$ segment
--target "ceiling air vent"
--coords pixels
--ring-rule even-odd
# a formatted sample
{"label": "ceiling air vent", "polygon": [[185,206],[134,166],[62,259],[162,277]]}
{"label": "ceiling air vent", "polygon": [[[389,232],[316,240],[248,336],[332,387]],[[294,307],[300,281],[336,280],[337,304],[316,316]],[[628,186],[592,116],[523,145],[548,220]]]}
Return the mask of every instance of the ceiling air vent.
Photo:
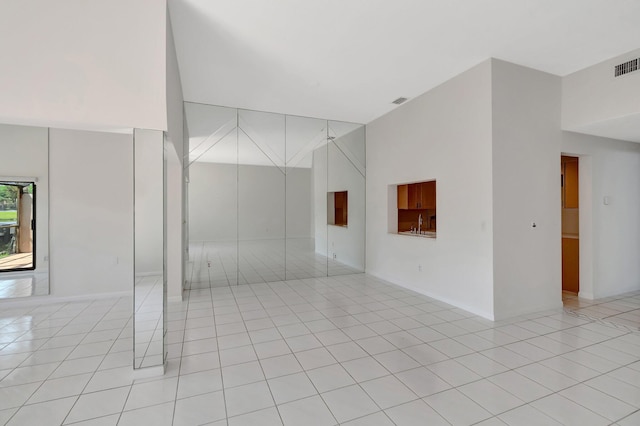
{"label": "ceiling air vent", "polygon": [[614,77],[618,77],[638,70],[638,67],[640,60],[639,58],[637,58],[615,66],[614,69]]}
{"label": "ceiling air vent", "polygon": [[400,97],[395,100],[391,102],[394,104],[399,105],[403,103],[409,99],[404,97]]}

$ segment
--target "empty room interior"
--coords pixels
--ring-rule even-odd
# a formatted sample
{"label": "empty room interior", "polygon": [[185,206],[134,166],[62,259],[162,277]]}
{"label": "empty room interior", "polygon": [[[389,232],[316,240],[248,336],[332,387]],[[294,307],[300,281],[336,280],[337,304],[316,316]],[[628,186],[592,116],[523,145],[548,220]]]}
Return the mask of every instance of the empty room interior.
{"label": "empty room interior", "polygon": [[0,3],[0,176],[0,425],[483,425],[640,425],[640,49],[640,2],[594,0],[386,1],[203,0],[25,0]]}

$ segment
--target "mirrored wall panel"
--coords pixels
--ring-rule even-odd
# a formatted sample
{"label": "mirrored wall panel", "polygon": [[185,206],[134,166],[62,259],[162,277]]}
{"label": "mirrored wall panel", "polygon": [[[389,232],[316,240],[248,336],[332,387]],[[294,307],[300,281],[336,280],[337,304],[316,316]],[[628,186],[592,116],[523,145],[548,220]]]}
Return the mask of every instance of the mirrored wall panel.
{"label": "mirrored wall panel", "polygon": [[164,157],[164,135],[162,131],[134,129],[134,273],[134,369],[162,366],[165,360],[165,326],[166,274],[164,270],[165,260],[165,236]]}
{"label": "mirrored wall panel", "polygon": [[[189,148],[185,159],[187,180],[189,254],[186,266],[188,285],[190,289],[279,281],[360,272],[364,271],[364,214],[365,186],[364,125],[191,103],[185,103],[185,116]],[[328,224],[328,199],[330,191],[338,194],[341,221]]]}
{"label": "mirrored wall panel", "polygon": [[327,124],[325,120],[294,116],[286,116],[287,153],[286,186],[287,190],[286,205],[286,278],[290,279],[327,276],[328,259],[325,254],[327,225],[315,207],[321,205],[317,199],[327,192],[326,167],[318,167],[318,158],[326,158],[327,142]]}
{"label": "mirrored wall panel", "polygon": [[285,197],[286,187],[285,182],[285,119],[284,115],[243,110],[238,110],[238,117],[238,284],[249,284],[285,280]]}
{"label": "mirrored wall panel", "polygon": [[340,275],[364,270],[365,257],[364,246],[361,242],[365,240],[365,184],[366,180],[365,157],[365,127],[358,124],[329,121],[327,174],[328,178],[328,192],[333,193],[333,224],[328,226],[329,275]]}
{"label": "mirrored wall panel", "polygon": [[49,295],[48,180],[48,152],[49,140],[47,128],[8,125],[0,124],[0,299],[8,298]]}
{"label": "mirrored wall panel", "polygon": [[237,112],[232,109],[187,102],[185,106],[185,120],[187,124],[189,146],[184,163],[188,168],[184,173],[189,177],[184,193],[187,200],[188,257],[185,271],[188,289],[216,287],[234,285],[238,283],[238,141]]}

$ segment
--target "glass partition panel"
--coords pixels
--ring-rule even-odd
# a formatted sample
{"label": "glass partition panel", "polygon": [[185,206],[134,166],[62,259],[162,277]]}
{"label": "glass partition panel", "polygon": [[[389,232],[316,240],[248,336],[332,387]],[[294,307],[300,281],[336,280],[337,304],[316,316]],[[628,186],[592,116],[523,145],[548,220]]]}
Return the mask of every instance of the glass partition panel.
{"label": "glass partition panel", "polygon": [[188,204],[189,257],[186,270],[187,278],[187,289],[205,288],[238,285],[238,168],[237,109],[190,103],[185,103],[185,116],[188,135],[188,175],[187,194]]}
{"label": "glass partition panel", "polygon": [[134,275],[134,369],[164,365],[164,305],[166,286],[164,268],[164,239],[165,232],[164,213],[165,209],[164,198],[164,135],[162,131],[134,129]]}
{"label": "glass partition panel", "polygon": [[324,212],[319,212],[323,202],[317,198],[326,193],[326,161],[319,161],[326,158],[327,122],[323,120],[296,116],[286,116],[286,279],[292,279],[327,276],[326,242],[327,224],[323,217]]}
{"label": "glass partition panel", "polygon": [[49,147],[48,128],[43,128],[0,124],[0,299],[7,298],[49,295],[48,192],[48,178],[49,172],[48,159]]}
{"label": "glass partition panel", "polygon": [[285,118],[282,114],[267,113],[243,110],[238,110],[238,117],[238,283],[243,284],[270,282],[285,279]]}
{"label": "glass partition panel", "polygon": [[352,123],[328,121],[328,166],[327,189],[329,193],[333,193],[333,214],[341,214],[339,220],[334,217],[333,224],[328,225],[328,246],[329,258],[328,275],[340,275],[364,271],[365,253],[365,179],[366,175],[365,162],[365,130],[364,126]]}

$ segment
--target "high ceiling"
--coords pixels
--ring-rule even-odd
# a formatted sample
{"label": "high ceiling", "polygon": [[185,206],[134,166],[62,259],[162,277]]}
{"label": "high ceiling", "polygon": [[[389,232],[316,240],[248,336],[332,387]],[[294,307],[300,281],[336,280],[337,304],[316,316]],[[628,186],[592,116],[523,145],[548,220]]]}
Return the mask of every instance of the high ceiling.
{"label": "high ceiling", "polygon": [[638,48],[640,39],[640,0],[275,0],[169,0],[170,10],[185,100],[195,102],[363,123],[367,123],[394,108],[392,101],[399,97],[415,97],[488,58],[493,57],[562,76]]}

